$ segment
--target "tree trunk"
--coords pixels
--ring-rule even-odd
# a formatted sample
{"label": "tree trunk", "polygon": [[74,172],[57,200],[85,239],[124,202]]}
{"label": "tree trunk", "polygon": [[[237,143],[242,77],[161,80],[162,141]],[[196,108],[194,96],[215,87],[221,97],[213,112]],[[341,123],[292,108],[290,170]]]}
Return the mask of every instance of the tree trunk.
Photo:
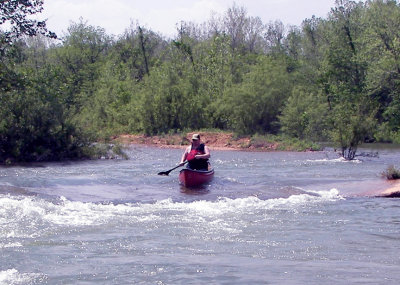
{"label": "tree trunk", "polygon": [[138,30],[139,28],[139,35],[141,47],[142,53],[144,58],[145,66],[145,70],[147,75],[150,75],[149,72],[148,62],[145,49],[145,45],[143,33],[142,29],[139,25]]}

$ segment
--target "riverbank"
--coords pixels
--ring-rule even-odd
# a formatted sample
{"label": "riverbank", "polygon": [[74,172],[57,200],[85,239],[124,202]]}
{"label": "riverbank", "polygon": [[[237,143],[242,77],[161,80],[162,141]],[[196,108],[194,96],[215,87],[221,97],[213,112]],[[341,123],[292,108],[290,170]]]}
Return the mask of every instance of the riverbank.
{"label": "riverbank", "polygon": [[387,187],[379,196],[391,198],[398,197],[396,198],[400,198],[400,180],[388,180],[390,181],[386,181],[386,187]]}
{"label": "riverbank", "polygon": [[[398,244],[398,198],[391,199],[373,198],[380,193],[364,194],[367,190],[383,189],[387,182],[374,174],[382,171],[385,165],[400,160],[400,151],[383,153],[378,157],[354,163],[335,159],[335,154],[324,152],[279,152],[212,151],[212,163],[217,168],[214,181],[200,189],[188,189],[178,184],[178,168],[166,176],[158,176],[158,172],[172,168],[179,160],[182,150],[135,146],[126,149],[131,160],[84,161],[76,163],[48,163],[38,167],[27,166],[2,168],[0,188],[0,220],[2,224],[0,247],[7,256],[1,263],[0,284],[51,283],[70,284],[77,280],[91,284],[104,280],[112,280],[116,284],[144,283],[179,283],[179,278],[201,284],[209,277],[217,283],[252,284],[266,282],[296,284],[340,284],[339,278],[309,279],[319,275],[339,276],[355,283],[380,283],[377,278],[366,279],[377,267],[389,281],[381,284],[395,285],[399,262],[397,251],[393,250]],[[291,267],[299,270],[291,272]],[[267,272],[277,272],[273,276]]]}
{"label": "riverbank", "polygon": [[[262,136],[254,136],[236,137],[233,133],[225,132],[198,132],[201,136],[201,140],[209,146],[213,150],[247,151],[261,151],[265,152],[282,151],[316,151],[321,149],[304,144],[299,147],[299,142],[292,143],[275,139],[278,137],[272,136],[272,140],[268,140],[268,137]],[[121,144],[133,144],[150,146],[154,146],[160,148],[174,148],[183,149],[190,144],[190,140],[194,132],[191,132],[183,134],[173,134],[153,136],[146,136],[142,134],[127,134],[114,137],[112,141]],[[400,197],[400,180],[386,180],[382,179],[382,183],[378,188],[371,192],[371,195],[381,197]]]}
{"label": "riverbank", "polygon": [[211,148],[217,150],[231,150],[254,151],[311,151],[320,150],[319,145],[293,139],[284,139],[281,137],[271,135],[267,136],[261,136],[257,135],[253,136],[243,136],[239,137],[229,132],[187,132],[189,133],[177,134],[169,134],[154,136],[148,136],[141,134],[126,134],[113,137],[113,141],[122,144],[135,144],[160,147],[161,148],[184,148],[190,144],[190,139],[194,133],[199,133],[202,141]]}
{"label": "riverbank", "polygon": [[[184,148],[190,144],[190,140],[194,132],[183,134],[174,134],[162,135],[148,136],[141,134],[127,134],[116,137],[112,140],[122,144],[137,144],[141,145],[154,146],[162,148]],[[234,139],[232,133],[210,132],[199,132],[201,137],[202,142],[209,146],[211,148],[219,150],[241,150],[250,148],[251,137],[247,137],[238,139]],[[271,144],[270,150],[274,150]]]}

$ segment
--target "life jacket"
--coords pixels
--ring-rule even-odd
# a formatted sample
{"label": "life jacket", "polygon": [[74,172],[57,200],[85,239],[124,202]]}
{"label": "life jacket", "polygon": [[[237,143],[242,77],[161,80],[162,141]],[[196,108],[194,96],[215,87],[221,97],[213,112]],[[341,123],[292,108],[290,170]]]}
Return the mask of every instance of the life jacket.
{"label": "life jacket", "polygon": [[205,154],[205,146],[204,144],[200,144],[197,148],[191,150],[188,154],[186,158],[188,160],[189,168],[199,170],[207,170],[208,168],[208,159],[195,159],[195,156],[199,154]]}
{"label": "life jacket", "polygon": [[194,160],[196,155],[199,154],[201,154],[195,149],[192,150],[188,153],[186,158],[187,158],[188,161],[190,161]]}

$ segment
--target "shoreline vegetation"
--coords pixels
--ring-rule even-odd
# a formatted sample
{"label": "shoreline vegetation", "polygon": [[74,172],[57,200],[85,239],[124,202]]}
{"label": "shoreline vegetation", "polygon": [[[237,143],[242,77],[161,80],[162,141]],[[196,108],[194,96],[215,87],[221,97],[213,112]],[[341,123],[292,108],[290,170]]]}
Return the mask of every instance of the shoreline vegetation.
{"label": "shoreline vegetation", "polygon": [[[111,137],[111,142],[120,148],[119,145],[140,145],[163,148],[177,148],[182,149],[186,147],[190,144],[190,139],[194,133],[199,133],[203,142],[207,144],[212,150],[241,151],[261,151],[265,152],[282,151],[322,151],[323,147],[319,144],[290,139],[279,136],[262,136],[258,135],[250,136],[238,136],[231,132],[205,131],[199,131],[195,132],[179,133],[148,136],[141,134],[125,134]],[[400,198],[400,171],[391,165],[381,174],[384,181],[383,190],[375,197],[396,198]]]}
{"label": "shoreline vegetation", "polygon": [[381,194],[380,196],[384,197],[393,198],[399,198],[400,196],[400,170],[394,167],[396,166],[392,165],[391,165],[382,173],[382,177],[386,179],[386,180],[389,184],[389,187],[384,190]]}
{"label": "shoreline vegetation", "polygon": [[[179,147],[189,144],[185,130],[217,130],[218,135],[208,131],[203,141],[213,148],[254,151],[314,151],[322,148],[313,142],[326,141],[333,142],[346,160],[354,159],[359,145],[365,142],[387,142],[400,143],[399,56],[399,30],[400,4],[391,0],[355,1],[345,0],[337,1],[327,17],[305,19],[299,27],[286,25],[280,21],[263,23],[260,18],[248,15],[246,8],[235,4],[220,15],[215,15],[203,23],[181,22],[174,37],[168,38],[136,23],[119,36],[109,35],[102,27],[90,25],[82,19],[78,22],[72,22],[62,39],[46,28],[46,21],[38,21],[29,17],[42,11],[43,1],[5,1],[0,7],[3,17],[0,29],[0,163],[7,165],[17,163],[106,158],[125,158],[120,143],[135,143],[166,147]],[[118,135],[110,140],[111,134],[148,134],[149,135]],[[233,134],[250,134],[248,137]]]}
{"label": "shoreline vegetation", "polygon": [[385,185],[386,187],[381,193],[378,197],[391,198],[400,198],[400,180],[386,180],[384,181],[388,184]]}
{"label": "shoreline vegetation", "polygon": [[94,143],[101,140],[108,142],[110,135],[142,133],[155,136],[163,133],[170,134],[187,130],[219,130],[252,136],[248,140],[234,136],[222,147],[252,150],[314,150],[315,146],[304,142],[333,141],[345,159],[354,160],[358,145],[367,142],[400,143],[399,56],[399,28],[400,4],[390,0],[357,1],[337,0],[326,18],[307,18],[298,26],[286,25],[280,21],[263,23],[260,18],[248,15],[245,7],[234,4],[224,12],[200,23],[182,21],[177,27],[177,35],[166,37],[138,24],[132,24],[122,35],[109,35],[102,27],[90,25],[87,21],[71,22],[67,32],[60,38],[46,28],[45,21],[32,20],[30,16],[42,12],[42,1],[22,1],[6,1],[0,10],[4,14],[3,23],[10,24],[9,29],[1,24],[0,35],[0,163],[79,159],[97,150],[91,148]]}

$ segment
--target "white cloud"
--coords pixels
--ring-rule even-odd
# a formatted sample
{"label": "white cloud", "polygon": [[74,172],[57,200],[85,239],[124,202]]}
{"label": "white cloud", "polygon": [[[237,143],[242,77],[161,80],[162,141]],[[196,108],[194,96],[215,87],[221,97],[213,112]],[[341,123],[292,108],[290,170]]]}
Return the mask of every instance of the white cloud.
{"label": "white cloud", "polygon": [[116,0],[111,1],[107,0],[45,0],[44,5],[44,13],[39,17],[48,19],[47,24],[48,28],[60,35],[66,32],[71,22],[78,22],[81,17],[91,25],[103,27],[107,33],[116,35],[121,34],[129,27],[131,22],[138,22],[142,25],[166,36],[173,37],[176,33],[176,24],[182,21],[189,21],[201,24],[210,18],[212,13],[222,14],[235,3],[246,8],[250,16],[258,16],[265,23],[279,19],[285,24],[299,25],[304,18],[309,18],[314,14],[324,18],[334,4],[334,0],[309,0],[305,1],[289,0],[194,0]]}
{"label": "white cloud", "polygon": [[112,1],[102,0],[79,1],[73,0],[53,0],[45,2],[43,16],[48,19],[47,24],[50,29],[54,29],[56,33],[66,32],[71,22],[78,22],[81,18],[86,21],[91,25],[98,26],[105,28],[107,33],[112,34],[119,34],[123,32],[126,27],[128,29],[131,19],[140,16],[140,11],[136,10],[125,1],[117,0]]}
{"label": "white cloud", "polygon": [[176,25],[183,21],[189,22],[202,23],[210,18],[212,12],[223,13],[226,7],[220,5],[215,1],[203,0],[194,2],[192,1],[191,5],[181,6],[172,6],[165,9],[156,9],[149,11],[142,20],[145,24],[166,35],[171,36],[175,35],[175,29]]}

